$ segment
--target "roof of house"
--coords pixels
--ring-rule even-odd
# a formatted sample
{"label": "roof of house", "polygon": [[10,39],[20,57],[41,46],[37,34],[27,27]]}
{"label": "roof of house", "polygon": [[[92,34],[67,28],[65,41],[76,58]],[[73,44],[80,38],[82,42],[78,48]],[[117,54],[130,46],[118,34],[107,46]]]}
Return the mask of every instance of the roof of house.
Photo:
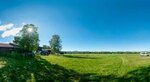
{"label": "roof of house", "polygon": [[15,46],[10,43],[0,43],[0,47],[7,48],[13,48]]}

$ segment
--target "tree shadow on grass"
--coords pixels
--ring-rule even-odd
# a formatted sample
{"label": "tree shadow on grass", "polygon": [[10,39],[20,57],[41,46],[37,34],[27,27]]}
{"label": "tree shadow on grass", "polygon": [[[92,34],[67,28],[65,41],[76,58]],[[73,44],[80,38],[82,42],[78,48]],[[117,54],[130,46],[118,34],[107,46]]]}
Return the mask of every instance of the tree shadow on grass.
{"label": "tree shadow on grass", "polygon": [[104,76],[105,75],[90,74],[85,74],[81,76],[83,77],[79,80],[82,82],[150,82],[150,66],[148,67],[142,67],[136,70],[129,72],[123,76],[112,75],[108,75]]}
{"label": "tree shadow on grass", "polygon": [[27,81],[32,82],[36,81],[34,82],[52,82],[56,81],[61,82],[69,82],[74,81],[79,79],[79,74],[72,70],[68,70],[63,67],[59,66],[60,65],[51,64],[45,60],[39,57],[35,57],[37,58],[22,60],[18,60],[17,58],[16,62],[13,62],[13,63],[8,60],[3,60],[7,62],[7,65],[4,67],[0,69],[0,82],[25,82]]}
{"label": "tree shadow on grass", "polygon": [[80,56],[73,56],[69,55],[65,55],[63,56],[68,58],[72,58],[85,59],[99,59],[95,57],[94,57],[82,56],[84,57]]}
{"label": "tree shadow on grass", "polygon": [[123,82],[127,81],[138,82],[150,82],[150,66],[146,67],[141,67],[137,69],[127,73],[127,74],[120,78],[120,80],[123,80]]}
{"label": "tree shadow on grass", "polygon": [[94,73],[83,74],[79,74],[79,73],[72,70],[69,70],[61,66],[54,64],[52,64],[50,63],[38,56],[39,57],[37,57],[30,59],[19,59],[5,58],[2,60],[7,62],[7,64],[5,67],[1,68],[0,69],[0,82],[27,82],[25,81],[32,82],[75,82],[73,81],[82,82],[118,82],[149,82],[150,80],[150,67],[143,67],[133,71],[129,72],[125,75],[121,77],[120,77],[116,75],[106,75],[108,76],[94,74]]}

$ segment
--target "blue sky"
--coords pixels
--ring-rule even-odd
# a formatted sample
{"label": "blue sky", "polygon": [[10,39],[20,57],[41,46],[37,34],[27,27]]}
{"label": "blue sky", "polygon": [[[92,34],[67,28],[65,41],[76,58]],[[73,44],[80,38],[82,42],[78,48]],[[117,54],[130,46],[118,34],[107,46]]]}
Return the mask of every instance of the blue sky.
{"label": "blue sky", "polygon": [[[47,44],[53,34],[59,34],[62,40],[63,50],[69,50],[73,51],[75,50],[86,51],[90,50],[91,51],[135,51],[150,50],[150,9],[149,0],[0,0],[0,25],[1,27],[8,24],[13,24],[13,28],[18,28],[22,26],[22,24],[32,23],[36,25],[38,29],[40,36],[40,45]],[[13,39],[13,35],[5,37],[1,37],[6,30],[2,30],[4,31],[0,31],[1,36],[0,37],[0,42],[11,42]],[[11,32],[9,30],[6,34]]]}

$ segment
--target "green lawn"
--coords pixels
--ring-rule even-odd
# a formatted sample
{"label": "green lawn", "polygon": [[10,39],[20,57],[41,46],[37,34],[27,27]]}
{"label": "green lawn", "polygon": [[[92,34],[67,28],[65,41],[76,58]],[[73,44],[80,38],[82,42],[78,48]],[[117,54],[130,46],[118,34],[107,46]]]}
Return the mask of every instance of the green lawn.
{"label": "green lawn", "polygon": [[135,82],[140,81],[146,81],[144,82],[150,81],[150,57],[142,57],[138,55],[124,54],[125,55],[119,54],[88,54],[90,55],[82,54],[73,54],[71,55],[67,54],[63,56],[53,56],[55,55],[47,56],[38,56],[34,58],[28,59],[18,59],[9,57],[0,57],[0,82],[3,81],[12,81],[17,82],[15,81],[28,82],[33,82],[37,81],[38,82],[43,81],[48,82],[52,81],[59,82],[70,82],[74,81],[79,82],[77,81],[84,82],[90,81],[95,82],[111,82],[109,81],[118,82],[131,82],[129,81]]}
{"label": "green lawn", "polygon": [[[91,80],[99,79],[99,77],[102,81],[103,79],[103,78],[101,79],[101,77],[105,77],[104,78],[104,82],[107,78],[107,77],[111,79],[116,81],[115,78],[121,79],[121,80],[123,79],[127,81],[128,79],[133,80],[135,79],[135,81],[138,80],[146,80],[146,77],[149,75],[150,71],[149,71],[150,69],[145,69],[150,67],[150,57],[142,57],[139,55],[135,55],[125,54],[123,55],[119,54],[115,55],[109,54],[95,54],[85,55],[78,54],[68,55],[70,54],[63,56],[43,56],[41,57],[45,59],[49,62],[54,63],[52,64],[57,64],[64,67],[64,68],[69,69],[75,70],[77,72],[84,75],[85,74],[91,74],[86,78],[89,79],[93,79]],[[146,74],[142,76],[145,72],[147,72]],[[136,78],[131,78],[133,77],[138,77]],[[110,77],[107,76],[112,76],[112,78]],[[143,69],[145,70],[142,70]],[[134,73],[131,73],[132,72]]]}

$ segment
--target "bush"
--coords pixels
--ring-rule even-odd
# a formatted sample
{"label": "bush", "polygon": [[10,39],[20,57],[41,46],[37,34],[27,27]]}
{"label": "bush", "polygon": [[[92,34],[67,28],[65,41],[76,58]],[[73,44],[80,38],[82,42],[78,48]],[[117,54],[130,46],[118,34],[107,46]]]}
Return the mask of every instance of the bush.
{"label": "bush", "polygon": [[10,53],[0,53],[0,56],[7,57],[20,59],[21,58],[34,58],[35,56],[35,54],[30,52],[23,53],[19,53],[19,52],[14,51]]}

